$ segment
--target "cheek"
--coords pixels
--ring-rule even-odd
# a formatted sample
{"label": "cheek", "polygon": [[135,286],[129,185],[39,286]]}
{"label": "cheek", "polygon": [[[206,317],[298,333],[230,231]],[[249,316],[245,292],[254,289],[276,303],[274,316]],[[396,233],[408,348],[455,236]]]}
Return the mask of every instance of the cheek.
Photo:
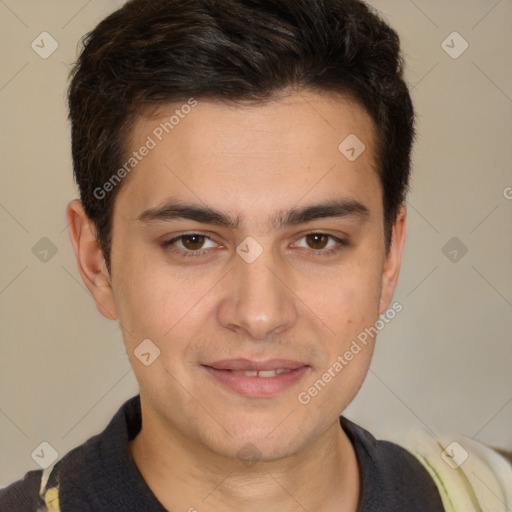
{"label": "cheek", "polygon": [[381,272],[375,261],[365,261],[361,259],[354,258],[354,262],[341,268],[328,277],[314,283],[314,279],[305,284],[305,291],[304,296],[308,297],[309,305],[337,336],[344,338],[375,322],[378,316]]}
{"label": "cheek", "polygon": [[121,326],[124,332],[127,343],[135,342],[141,338],[156,338],[162,335],[165,329],[169,329],[173,318],[168,318],[169,312],[165,315],[168,300],[172,298],[168,280],[162,273],[159,267],[141,253],[129,250],[124,253],[124,257],[113,263],[114,272],[114,284],[115,298]]}
{"label": "cheek", "polygon": [[119,278],[114,282],[116,303],[120,323],[123,329],[126,343],[130,347],[144,339],[148,338],[164,346],[170,338],[174,338],[186,328],[189,337],[194,333],[187,328],[204,325],[201,318],[208,301],[206,297],[215,295],[211,290],[219,279],[215,272],[205,275],[192,276],[176,266],[167,265],[155,257],[154,252],[130,251],[122,261],[118,262],[116,269]]}

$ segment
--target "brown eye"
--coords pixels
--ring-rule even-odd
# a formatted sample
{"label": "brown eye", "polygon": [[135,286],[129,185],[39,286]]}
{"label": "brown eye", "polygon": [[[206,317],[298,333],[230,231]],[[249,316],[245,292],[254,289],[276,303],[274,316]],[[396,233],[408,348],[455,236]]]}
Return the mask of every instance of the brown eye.
{"label": "brown eye", "polygon": [[309,247],[316,250],[320,250],[326,247],[329,240],[330,236],[325,234],[319,233],[307,234],[306,237]]}
{"label": "brown eye", "polygon": [[182,245],[189,250],[197,250],[201,249],[207,237],[197,234],[190,235],[184,235],[180,237],[182,241]]}
{"label": "brown eye", "polygon": [[310,233],[307,233],[301,237],[299,241],[294,246],[309,250],[309,253],[314,256],[333,256],[341,252],[344,248],[348,248],[350,244],[349,240],[344,240],[327,233],[317,232]]}
{"label": "brown eye", "polygon": [[[173,252],[182,256],[188,257],[192,256],[204,256],[211,251],[208,249],[213,249],[216,245],[214,241],[207,235],[200,233],[186,233],[164,242],[160,245],[167,251]],[[211,245],[205,245],[210,241]]]}

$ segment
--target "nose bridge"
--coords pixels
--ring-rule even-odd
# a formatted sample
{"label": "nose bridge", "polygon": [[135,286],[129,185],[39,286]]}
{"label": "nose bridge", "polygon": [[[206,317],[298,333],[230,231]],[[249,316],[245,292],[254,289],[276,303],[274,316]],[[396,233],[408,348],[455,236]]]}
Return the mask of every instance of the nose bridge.
{"label": "nose bridge", "polygon": [[275,332],[284,330],[292,325],[296,321],[297,315],[296,306],[293,293],[286,284],[287,275],[285,265],[276,257],[271,247],[264,247],[249,237],[238,246],[233,269],[220,312],[220,321],[226,327],[246,331],[246,336],[260,340],[269,336]]}

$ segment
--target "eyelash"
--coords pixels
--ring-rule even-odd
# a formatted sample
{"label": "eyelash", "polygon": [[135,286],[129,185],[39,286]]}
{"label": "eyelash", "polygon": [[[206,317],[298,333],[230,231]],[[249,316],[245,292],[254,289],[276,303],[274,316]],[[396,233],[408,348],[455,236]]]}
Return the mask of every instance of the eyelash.
{"label": "eyelash", "polygon": [[[200,232],[190,232],[188,233],[184,233],[167,241],[162,242],[162,247],[167,250],[187,258],[190,257],[200,257],[209,253],[211,249],[193,251],[173,248],[169,249],[176,241],[189,236],[199,235],[213,241],[211,237],[204,233]],[[345,248],[350,246],[350,242],[346,240],[336,237],[328,233],[313,231],[304,234],[299,240],[304,238],[309,235],[324,235],[337,242],[337,246],[328,250],[316,249],[310,249],[308,252],[315,256],[327,257],[338,253]]]}

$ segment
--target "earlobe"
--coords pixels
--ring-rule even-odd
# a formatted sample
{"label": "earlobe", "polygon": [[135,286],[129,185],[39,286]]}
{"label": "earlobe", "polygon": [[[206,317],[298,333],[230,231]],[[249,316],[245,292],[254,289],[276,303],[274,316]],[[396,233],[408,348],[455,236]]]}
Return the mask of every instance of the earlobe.
{"label": "earlobe", "polygon": [[401,206],[392,230],[391,246],[387,254],[382,276],[380,301],[379,308],[379,314],[384,313],[389,306],[391,302],[398,280],[401,264],[401,260],[406,237],[406,211],[404,206]]}
{"label": "earlobe", "polygon": [[98,311],[107,318],[113,320],[117,319],[115,304],[110,277],[101,248],[96,237],[96,229],[93,222],[89,219],[80,200],[74,200],[69,203],[66,210],[69,234],[76,258],[77,265],[83,282],[94,298]]}

